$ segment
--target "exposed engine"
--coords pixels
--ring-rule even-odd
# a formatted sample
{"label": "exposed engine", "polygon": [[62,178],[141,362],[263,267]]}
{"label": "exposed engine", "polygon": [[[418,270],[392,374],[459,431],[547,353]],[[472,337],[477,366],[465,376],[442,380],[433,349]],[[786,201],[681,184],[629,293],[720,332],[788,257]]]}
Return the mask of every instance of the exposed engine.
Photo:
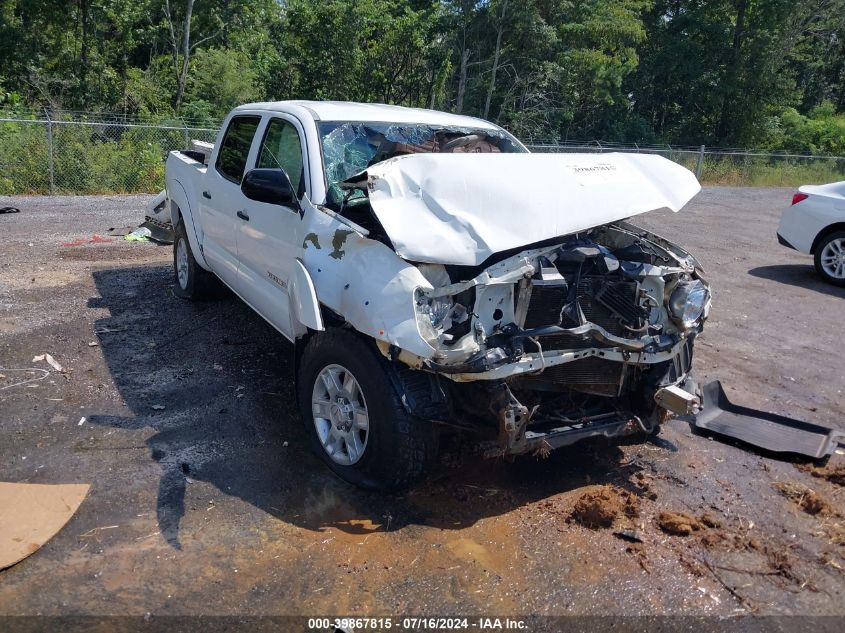
{"label": "exposed engine", "polygon": [[[471,280],[454,282],[455,275],[468,273],[429,265],[420,265],[436,290],[417,295],[419,328],[440,352],[425,366],[458,382],[486,378],[494,392],[487,398],[457,396],[457,401],[471,402],[466,409],[472,414],[480,401],[489,401],[494,412],[522,420],[522,433],[538,424],[571,423],[627,414],[645,430],[658,423],[654,420],[643,422],[654,413],[656,391],[682,383],[691,369],[693,340],[701,330],[710,305],[709,288],[695,259],[664,240],[629,225],[618,223],[566,238],[554,244],[509,256],[475,273]],[[468,384],[453,391],[479,390]]]}
{"label": "exposed engine", "polygon": [[[667,346],[683,333],[689,342],[697,332],[690,332],[691,322],[683,323],[683,313],[672,314],[671,293],[696,282],[692,273],[673,270],[678,266],[667,253],[661,253],[657,246],[641,239],[612,250],[596,240],[607,235],[597,235],[578,240],[543,258],[541,267],[528,283],[529,297],[523,321],[515,323],[525,331],[536,335],[526,337],[525,350],[535,352],[590,349],[596,346],[609,347],[627,343],[634,344],[650,339],[655,349]],[[558,390],[564,388],[605,396],[621,396],[643,371],[634,364],[609,360],[599,356],[592,356],[549,368],[524,380],[537,388]],[[659,384],[679,379],[677,372],[659,379]],[[684,357],[680,373],[687,373],[691,358]]]}

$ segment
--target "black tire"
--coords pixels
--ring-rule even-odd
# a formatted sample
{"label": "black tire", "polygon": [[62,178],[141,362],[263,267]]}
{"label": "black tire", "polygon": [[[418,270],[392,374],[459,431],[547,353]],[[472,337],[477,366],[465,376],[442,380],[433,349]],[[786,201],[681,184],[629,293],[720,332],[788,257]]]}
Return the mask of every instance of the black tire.
{"label": "black tire", "polygon": [[[338,329],[331,329],[312,336],[303,350],[297,377],[297,395],[300,412],[312,450],[338,476],[348,482],[364,488],[385,491],[391,491],[403,488],[421,477],[437,455],[438,433],[433,423],[412,416],[405,410],[388,373],[391,369],[387,361],[379,356],[371,344],[352,333]],[[352,374],[359,386],[365,402],[369,420],[365,446],[359,460],[349,465],[338,464],[328,453],[319,437],[312,407],[312,396],[321,372],[331,365],[338,365]]]}
{"label": "black tire", "polygon": [[[188,238],[184,222],[180,219],[174,230],[173,257],[174,285],[174,293],[179,297],[191,300],[198,300],[204,295],[205,285],[204,283],[208,273],[196,263]],[[186,262],[185,274],[181,279],[179,272],[180,247],[185,248]]]}
{"label": "black tire", "polygon": [[840,248],[845,248],[845,231],[834,231],[822,237],[816,246],[814,253],[814,262],[816,270],[823,279],[829,283],[839,286],[845,286],[845,277],[837,277],[830,274],[824,267],[822,260],[822,256],[826,248],[833,242],[838,241]]}

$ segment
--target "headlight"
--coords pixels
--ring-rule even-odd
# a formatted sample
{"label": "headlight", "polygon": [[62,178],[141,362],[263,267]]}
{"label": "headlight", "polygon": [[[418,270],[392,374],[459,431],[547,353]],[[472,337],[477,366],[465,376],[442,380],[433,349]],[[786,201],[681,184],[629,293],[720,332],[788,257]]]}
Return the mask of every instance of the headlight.
{"label": "headlight", "polygon": [[709,293],[705,285],[699,280],[689,282],[681,282],[672,293],[669,302],[669,309],[674,318],[686,329],[692,327],[704,312],[709,297]]}
{"label": "headlight", "polygon": [[453,300],[449,297],[439,297],[431,298],[424,296],[420,290],[417,290],[415,298],[415,306],[417,317],[418,326],[423,337],[430,341],[437,339],[442,331],[442,327],[453,306]]}

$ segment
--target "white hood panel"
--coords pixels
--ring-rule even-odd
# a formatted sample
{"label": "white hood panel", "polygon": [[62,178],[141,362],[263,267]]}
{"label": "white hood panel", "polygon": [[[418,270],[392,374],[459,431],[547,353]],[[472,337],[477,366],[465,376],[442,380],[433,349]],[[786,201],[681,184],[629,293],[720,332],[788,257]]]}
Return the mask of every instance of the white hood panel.
{"label": "white hood panel", "polygon": [[609,153],[605,154],[417,154],[398,157],[372,166],[367,169],[370,204],[400,256],[410,261],[462,265],[478,265],[495,253],[574,233],[664,207],[676,212],[701,190],[694,175],[685,168],[658,155]]}

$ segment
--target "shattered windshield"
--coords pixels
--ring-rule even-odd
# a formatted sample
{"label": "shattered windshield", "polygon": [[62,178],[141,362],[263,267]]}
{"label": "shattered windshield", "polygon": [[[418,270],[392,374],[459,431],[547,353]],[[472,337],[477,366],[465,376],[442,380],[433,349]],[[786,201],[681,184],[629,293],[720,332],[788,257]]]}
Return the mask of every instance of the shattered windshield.
{"label": "shattered windshield", "polygon": [[528,151],[513,137],[502,130],[464,127],[451,127],[414,123],[345,122],[320,122],[318,126],[322,142],[324,166],[329,187],[365,170],[371,165],[396,156],[415,153],[519,153]]}

